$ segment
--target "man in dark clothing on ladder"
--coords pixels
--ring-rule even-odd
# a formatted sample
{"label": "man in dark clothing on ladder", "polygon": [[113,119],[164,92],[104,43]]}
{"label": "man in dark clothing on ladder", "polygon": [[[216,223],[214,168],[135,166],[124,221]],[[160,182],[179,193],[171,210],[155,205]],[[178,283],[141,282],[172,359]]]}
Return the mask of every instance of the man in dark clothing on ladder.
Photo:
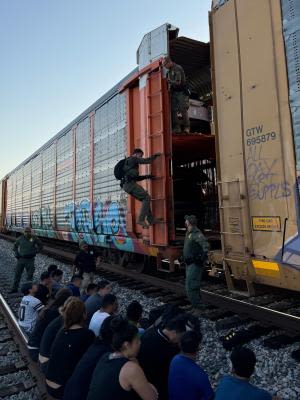
{"label": "man in dark clothing on ladder", "polygon": [[145,229],[149,228],[149,225],[153,225],[155,223],[159,220],[154,219],[152,215],[150,204],[151,199],[149,193],[142,187],[135,182],[140,181],[146,179],[153,179],[155,176],[150,175],[139,176],[139,164],[149,164],[162,154],[157,153],[147,158],[143,158],[143,151],[140,149],[135,149],[130,157],[128,157],[125,161],[123,169],[124,173],[124,177],[121,181],[121,186],[123,190],[127,193],[131,195],[136,199],[142,202],[142,205],[139,217],[137,223],[141,225]]}

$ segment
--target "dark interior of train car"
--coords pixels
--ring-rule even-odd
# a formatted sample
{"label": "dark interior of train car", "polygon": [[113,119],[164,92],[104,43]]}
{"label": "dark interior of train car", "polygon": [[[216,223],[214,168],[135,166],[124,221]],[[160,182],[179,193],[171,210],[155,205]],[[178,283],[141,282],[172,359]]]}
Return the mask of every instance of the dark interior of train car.
{"label": "dark interior of train car", "polygon": [[177,37],[169,40],[169,48],[171,59],[176,63],[182,66],[186,75],[188,86],[191,92],[189,112],[190,124],[190,134],[172,134],[172,162],[175,228],[176,234],[176,240],[181,239],[185,232],[183,219],[185,214],[193,214],[197,216],[199,222],[199,226],[204,232],[210,241],[212,247],[219,247],[219,222],[215,146],[215,137],[211,129],[211,115],[212,97],[210,67],[210,55],[209,44],[182,37]]}

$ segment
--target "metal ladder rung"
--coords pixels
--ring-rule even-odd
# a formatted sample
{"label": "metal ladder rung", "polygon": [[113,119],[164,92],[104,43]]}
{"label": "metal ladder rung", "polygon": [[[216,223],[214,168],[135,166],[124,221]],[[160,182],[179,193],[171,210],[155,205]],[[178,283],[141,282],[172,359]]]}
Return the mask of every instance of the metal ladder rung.
{"label": "metal ladder rung", "polygon": [[240,209],[244,208],[240,205],[241,206],[220,206],[219,209],[233,209],[238,208],[236,209]]}
{"label": "metal ladder rung", "polygon": [[225,234],[232,235],[237,235],[244,236],[244,233],[240,233],[230,232],[220,232],[220,234],[225,235]]}
{"label": "metal ladder rung", "polygon": [[166,200],[166,198],[164,197],[161,197],[157,198],[152,198],[151,201],[157,201],[162,200]]}
{"label": "metal ladder rung", "polygon": [[148,138],[156,137],[163,136],[163,131],[159,131],[158,133],[150,135],[148,135]]}
{"label": "metal ladder rung", "polygon": [[157,112],[149,114],[148,113],[148,118],[150,118],[154,116],[161,115],[162,115],[162,111],[157,111]]}

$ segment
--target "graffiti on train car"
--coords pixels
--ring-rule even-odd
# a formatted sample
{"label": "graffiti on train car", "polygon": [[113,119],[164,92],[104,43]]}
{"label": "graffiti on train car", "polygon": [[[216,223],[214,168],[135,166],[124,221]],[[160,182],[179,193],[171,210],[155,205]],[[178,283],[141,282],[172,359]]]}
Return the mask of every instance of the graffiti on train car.
{"label": "graffiti on train car", "polygon": [[249,193],[249,198],[253,200],[277,200],[291,196],[292,192],[289,182],[283,180],[278,172],[278,165],[280,160],[276,158],[269,158],[263,155],[263,145],[261,144],[249,148],[246,163]]}

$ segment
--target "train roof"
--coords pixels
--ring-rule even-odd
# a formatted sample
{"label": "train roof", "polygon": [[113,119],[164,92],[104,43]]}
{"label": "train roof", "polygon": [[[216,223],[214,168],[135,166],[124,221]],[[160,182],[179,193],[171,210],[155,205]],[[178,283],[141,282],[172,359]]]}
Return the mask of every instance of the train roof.
{"label": "train roof", "polygon": [[138,71],[138,66],[128,74],[114,86],[96,101],[67,125],[54,136],[38,149],[31,155],[20,164],[2,178],[2,180],[8,177],[21,167],[27,164],[30,160],[34,158],[42,151],[47,148],[56,140],[63,136],[67,132],[76,124],[83,120],[89,113],[98,108],[99,108],[117,94],[120,88],[128,79]]}

